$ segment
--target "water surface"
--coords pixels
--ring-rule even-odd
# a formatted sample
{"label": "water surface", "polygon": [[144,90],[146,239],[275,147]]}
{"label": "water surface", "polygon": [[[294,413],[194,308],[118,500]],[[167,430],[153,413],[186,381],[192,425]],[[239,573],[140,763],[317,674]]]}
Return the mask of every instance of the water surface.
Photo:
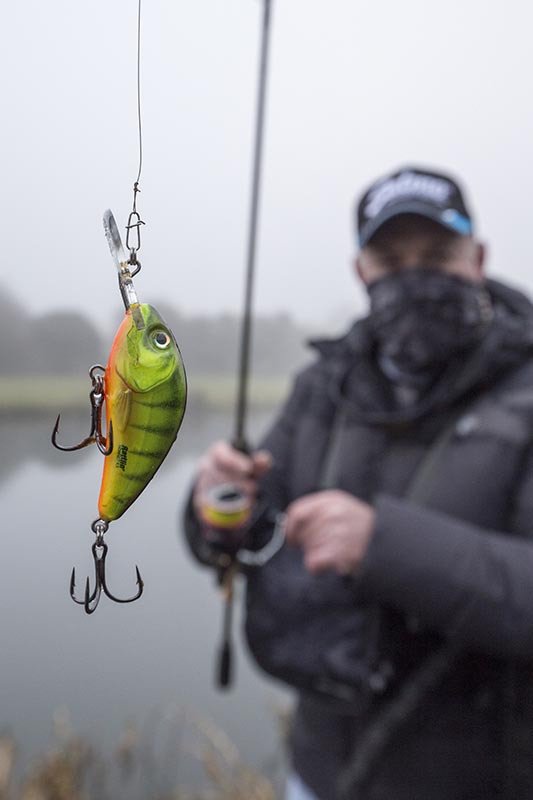
{"label": "water surface", "polygon": [[[75,565],[80,594],[86,575],[93,575],[90,522],[95,518],[103,457],[93,448],[74,453],[59,453],[48,442],[54,418],[11,417],[0,421],[0,499],[3,524],[0,591],[0,730],[11,730],[19,744],[19,762],[24,765],[51,745],[54,713],[67,708],[73,729],[96,743],[104,753],[114,749],[126,721],[133,720],[160,752],[166,747],[166,775],[159,770],[158,781],[171,785],[177,769],[183,781],[197,781],[198,769],[185,744],[177,758],[171,740],[187,741],[190,732],[189,711],[210,719],[231,737],[244,760],[262,767],[279,748],[279,732],[275,709],[287,704],[288,693],[258,672],[247,655],[239,632],[240,614],[236,618],[237,664],[236,687],[222,694],[213,686],[214,654],[220,637],[221,605],[213,575],[194,563],[183,541],[179,515],[199,456],[207,444],[217,438],[228,438],[232,421],[226,414],[188,412],[176,444],[154,480],[123,518],[112,524],[107,535],[109,584],[119,597],[135,591],[135,564],[139,565],[146,586],[143,598],[131,605],[117,605],[104,598],[92,617],[69,599],[68,586],[71,569]],[[75,441],[86,435],[88,416],[61,419],[63,441]],[[253,415],[250,425],[252,437],[266,428],[270,414]],[[242,598],[241,585],[237,605]]]}

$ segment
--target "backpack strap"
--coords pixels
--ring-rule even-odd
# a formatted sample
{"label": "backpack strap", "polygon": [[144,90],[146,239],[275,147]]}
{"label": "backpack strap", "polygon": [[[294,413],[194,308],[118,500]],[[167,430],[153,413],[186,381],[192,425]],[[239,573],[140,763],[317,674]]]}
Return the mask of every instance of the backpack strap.
{"label": "backpack strap", "polygon": [[[394,733],[420,706],[429,693],[438,685],[449,671],[462,651],[462,647],[455,643],[453,634],[418,665],[364,730],[352,758],[340,777],[338,785],[339,800],[356,800],[371,771]],[[440,457],[454,436],[487,427],[496,435],[511,441],[516,445],[526,445],[531,439],[533,416],[533,386],[500,394],[499,401],[482,402],[467,411],[463,407],[432,445],[413,476],[404,499],[423,504],[438,477]],[[506,799],[517,800],[530,798],[532,776],[531,751],[522,747],[518,756],[527,751],[527,759],[516,757],[514,753],[517,742],[524,739],[524,732],[517,720],[517,666],[511,663],[505,677],[505,689],[503,699],[505,706],[506,729],[504,733],[506,741]],[[528,742],[533,738],[531,721],[528,720]],[[517,793],[519,786],[527,786],[526,793]]]}
{"label": "backpack strap", "polygon": [[[410,673],[391,698],[383,706],[362,732],[352,757],[339,779],[338,786],[338,800],[357,800],[363,785],[368,779],[372,770],[388,743],[391,737],[404,721],[412,715],[424,700],[428,693],[440,683],[455,661],[460,648],[453,640],[444,640],[442,645],[430,654]],[[404,498],[419,503],[423,503],[430,488],[438,478],[440,455],[445,450],[456,433],[457,426],[464,417],[462,408],[433,443],[417,468]]]}

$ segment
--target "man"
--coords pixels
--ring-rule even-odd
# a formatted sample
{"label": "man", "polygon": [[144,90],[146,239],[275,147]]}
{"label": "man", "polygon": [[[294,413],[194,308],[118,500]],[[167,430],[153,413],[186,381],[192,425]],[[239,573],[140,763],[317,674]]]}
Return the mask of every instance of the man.
{"label": "man", "polygon": [[[531,302],[515,290],[484,276],[484,247],[475,239],[472,219],[457,183],[448,176],[408,167],[379,180],[362,196],[356,217],[360,248],[354,267],[369,292],[370,312],[339,339],[314,342],[317,359],[298,376],[292,393],[260,449],[248,456],[218,442],[204,456],[186,517],[187,536],[195,554],[208,564],[213,553],[200,521],[209,485],[236,481],[248,495],[285,514],[286,544],[266,565],[248,572],[246,634],[254,657],[265,670],[300,690],[291,737],[292,774],[287,791],[288,800],[482,800],[531,798],[533,791],[533,315]],[[268,526],[257,521],[247,536],[260,542]]]}

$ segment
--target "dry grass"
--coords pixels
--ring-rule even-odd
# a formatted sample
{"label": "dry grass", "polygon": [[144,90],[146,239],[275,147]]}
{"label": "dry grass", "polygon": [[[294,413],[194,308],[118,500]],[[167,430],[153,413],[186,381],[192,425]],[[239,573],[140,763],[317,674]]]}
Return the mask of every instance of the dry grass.
{"label": "dry grass", "polygon": [[[182,734],[174,752],[167,752],[167,756],[176,761],[183,756],[184,750],[202,766],[204,778],[202,787],[193,789],[180,785],[168,790],[158,789],[156,775],[160,778],[165,769],[164,759],[147,750],[147,743],[133,723],[126,724],[116,747],[106,760],[87,741],[73,733],[66,712],[59,712],[54,719],[55,736],[52,747],[16,778],[17,750],[15,740],[9,735],[0,736],[0,800],[128,800],[132,796],[131,779],[136,777],[138,784],[148,785],[142,795],[143,800],[275,800],[279,797],[271,780],[243,762],[235,746],[225,733],[210,721],[196,717],[189,719],[186,724],[188,741],[184,743]],[[110,794],[107,777],[114,775],[112,794]],[[141,796],[138,789],[133,794],[136,798]]]}

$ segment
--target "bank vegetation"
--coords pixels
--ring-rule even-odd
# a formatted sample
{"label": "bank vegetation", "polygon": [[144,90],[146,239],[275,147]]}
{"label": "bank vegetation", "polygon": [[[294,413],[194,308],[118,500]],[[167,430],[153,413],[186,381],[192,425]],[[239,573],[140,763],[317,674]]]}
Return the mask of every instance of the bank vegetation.
{"label": "bank vegetation", "polygon": [[[93,363],[105,365],[114,335],[122,318],[119,312],[106,328],[99,328],[81,311],[53,311],[34,316],[0,287],[0,413],[46,410],[50,408],[86,408],[89,385],[88,370]],[[232,406],[235,398],[241,321],[238,315],[225,313],[213,316],[185,314],[168,302],[162,302],[155,305],[176,336],[187,369],[190,402],[202,406],[224,409]],[[257,407],[270,407],[280,402],[294,373],[310,358],[306,344],[311,332],[297,323],[286,313],[270,315],[258,315],[254,321],[251,356],[250,403]]]}

